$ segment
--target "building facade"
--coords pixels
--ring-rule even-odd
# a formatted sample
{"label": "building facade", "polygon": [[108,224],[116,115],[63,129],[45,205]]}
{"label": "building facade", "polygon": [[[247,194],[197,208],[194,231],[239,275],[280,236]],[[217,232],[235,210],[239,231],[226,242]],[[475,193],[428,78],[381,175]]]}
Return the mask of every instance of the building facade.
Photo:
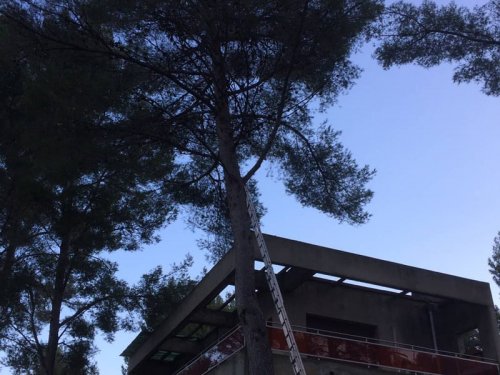
{"label": "building facade", "polygon": [[[364,256],[290,240],[266,234],[265,239],[272,259],[288,313],[307,374],[338,375],[387,374],[393,372],[408,374],[487,375],[499,374],[498,365],[500,348],[496,317],[489,284]],[[122,354],[129,360],[129,374],[225,375],[230,374],[247,374],[244,342],[233,306],[233,295],[227,294],[234,282],[234,255],[232,250],[205,276],[193,291],[171,315],[152,333],[139,335]],[[276,374],[292,374],[287,348],[264,277],[263,271],[256,263],[256,276],[259,301],[267,320],[269,338],[273,352]]]}

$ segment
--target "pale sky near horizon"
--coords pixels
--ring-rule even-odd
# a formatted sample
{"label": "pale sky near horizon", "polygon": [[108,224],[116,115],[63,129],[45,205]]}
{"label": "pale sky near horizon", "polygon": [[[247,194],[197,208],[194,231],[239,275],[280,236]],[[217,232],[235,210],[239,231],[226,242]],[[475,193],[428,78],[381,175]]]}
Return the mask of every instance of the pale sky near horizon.
{"label": "pale sky near horizon", "polygon": [[[500,228],[500,97],[487,97],[476,84],[456,84],[452,82],[453,67],[447,65],[426,69],[410,65],[384,71],[370,56],[370,48],[365,48],[354,59],[364,71],[353,88],[339,99],[337,104],[325,113],[317,115],[314,121],[319,123],[325,118],[335,129],[343,131],[340,140],[360,164],[367,164],[378,171],[370,185],[376,195],[366,209],[373,215],[368,223],[360,226],[341,224],[314,209],[301,207],[293,197],[288,196],[277,178],[267,177],[265,168],[259,172],[259,187],[267,213],[262,222],[264,232],[280,236],[487,282],[493,284],[486,261],[491,255],[493,239]],[[184,222],[178,221],[161,232],[162,242],[134,253],[116,252],[111,258],[120,264],[119,276],[133,282],[159,264],[168,269],[169,265],[182,259],[188,251],[194,256],[193,276],[197,276],[204,266],[210,266],[196,245],[197,234],[192,232]],[[122,361],[119,355],[137,334],[120,332],[113,343],[97,342],[100,352],[96,357],[101,375],[119,375]],[[498,287],[491,285],[495,303],[500,304]],[[480,1],[460,1],[465,5],[476,5]],[[9,373],[1,368],[0,373]]]}

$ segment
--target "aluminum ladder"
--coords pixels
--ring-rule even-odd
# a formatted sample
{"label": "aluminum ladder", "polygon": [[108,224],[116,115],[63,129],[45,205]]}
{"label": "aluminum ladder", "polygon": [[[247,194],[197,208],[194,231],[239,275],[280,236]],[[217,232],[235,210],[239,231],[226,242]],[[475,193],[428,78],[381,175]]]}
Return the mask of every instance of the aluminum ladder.
{"label": "aluminum ladder", "polygon": [[256,210],[247,187],[245,186],[246,199],[247,203],[247,208],[250,216],[253,229],[262,258],[265,265],[265,275],[272,297],[289,350],[291,364],[295,375],[306,375],[306,373],[302,361],[285,308],[281,292],[273,269],[272,264],[266,244],[260,228],[260,223],[256,213]]}

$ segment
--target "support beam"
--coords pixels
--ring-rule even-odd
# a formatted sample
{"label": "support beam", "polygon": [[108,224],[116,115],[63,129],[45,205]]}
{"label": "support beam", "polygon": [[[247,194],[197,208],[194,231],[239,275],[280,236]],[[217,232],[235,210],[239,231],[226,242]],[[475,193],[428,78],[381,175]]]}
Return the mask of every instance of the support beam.
{"label": "support beam", "polygon": [[205,308],[194,311],[194,312],[188,316],[188,321],[201,324],[205,324],[213,326],[230,328],[236,325],[236,321],[237,317],[235,312],[221,311]]}
{"label": "support beam", "polygon": [[298,267],[290,267],[287,271],[283,270],[279,273],[278,272],[277,278],[283,293],[291,292],[299,286],[305,281],[309,279],[313,276],[315,272],[313,271]]}
{"label": "support beam", "polygon": [[129,358],[129,373],[134,373],[138,366],[150,357],[162,343],[193,311],[202,306],[204,307],[212,299],[224,288],[234,272],[234,252],[230,251],[213,267],[189,295],[182,302],[178,308],[173,311],[169,318],[162,322],[148,338]]}

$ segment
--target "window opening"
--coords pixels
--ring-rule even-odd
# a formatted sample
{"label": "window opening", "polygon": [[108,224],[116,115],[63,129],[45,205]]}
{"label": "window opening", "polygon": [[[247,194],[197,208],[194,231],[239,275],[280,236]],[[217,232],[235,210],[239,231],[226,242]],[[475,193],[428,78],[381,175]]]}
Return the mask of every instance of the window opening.
{"label": "window opening", "polygon": [[459,353],[474,356],[483,356],[483,348],[482,344],[480,340],[480,333],[478,327],[458,335],[458,343]]}

